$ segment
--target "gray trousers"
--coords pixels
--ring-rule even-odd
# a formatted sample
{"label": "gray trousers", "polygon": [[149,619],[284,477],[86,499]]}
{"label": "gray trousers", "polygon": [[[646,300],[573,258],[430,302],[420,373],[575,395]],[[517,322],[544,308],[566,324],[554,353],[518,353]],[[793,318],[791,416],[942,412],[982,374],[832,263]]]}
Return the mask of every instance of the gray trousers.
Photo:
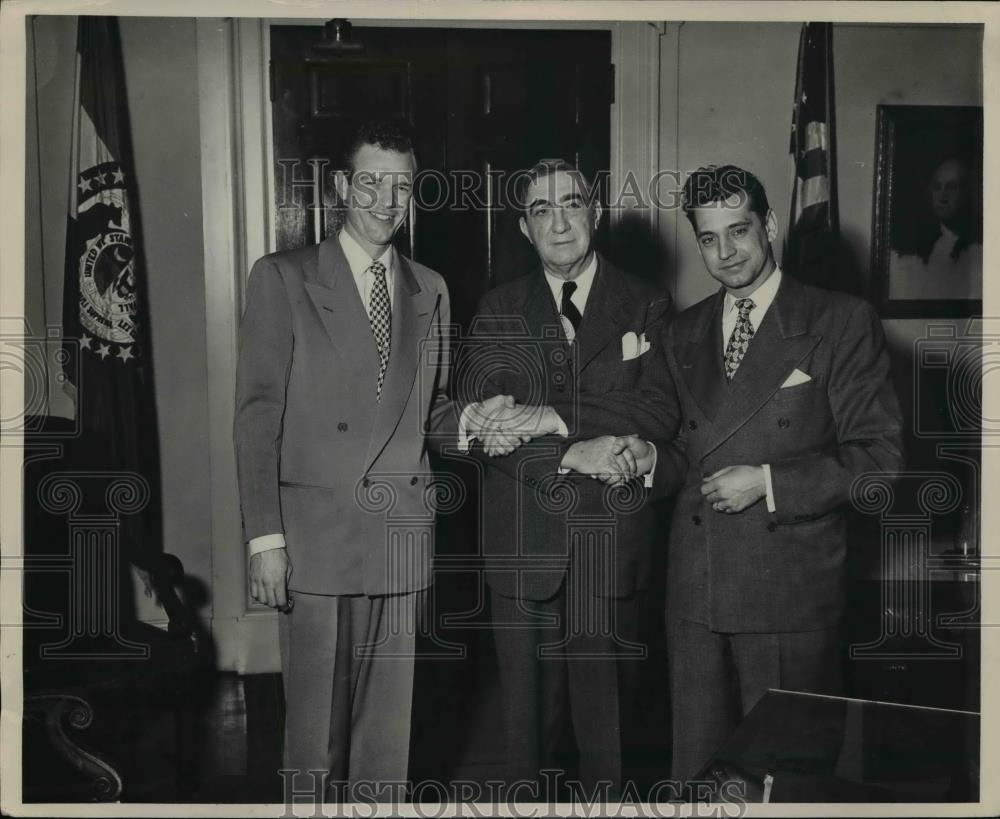
{"label": "gray trousers", "polygon": [[728,634],[711,631],[708,626],[668,616],[668,647],[673,743],[672,777],[685,782],[693,778],[769,688],[833,695],[842,694],[843,678],[841,659],[845,649],[840,628],[805,632]]}
{"label": "gray trousers", "polygon": [[286,707],[284,765],[290,772],[284,774],[285,802],[290,802],[293,792],[306,801],[311,790],[317,801],[391,800],[392,794],[383,788],[395,787],[399,799],[408,772],[416,622],[425,591],[376,598],[359,595],[330,596],[295,593],[292,612],[279,615],[279,637]]}

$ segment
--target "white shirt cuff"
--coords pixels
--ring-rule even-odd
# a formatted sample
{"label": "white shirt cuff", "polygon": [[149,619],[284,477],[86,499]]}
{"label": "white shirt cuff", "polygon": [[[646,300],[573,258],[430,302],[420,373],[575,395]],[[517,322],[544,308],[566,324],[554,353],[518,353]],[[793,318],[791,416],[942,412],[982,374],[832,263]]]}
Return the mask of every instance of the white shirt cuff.
{"label": "white shirt cuff", "polygon": [[468,434],[468,425],[470,418],[471,412],[475,404],[471,403],[463,409],[460,416],[458,430],[458,440],[457,444],[458,448],[461,452],[468,452],[472,443],[477,436]]}
{"label": "white shirt cuff", "polygon": [[251,538],[248,544],[249,550],[249,555],[252,556],[261,552],[277,548],[285,548],[286,545],[283,533],[275,533]]}
{"label": "white shirt cuff", "polygon": [[649,442],[650,447],[653,449],[653,457],[652,464],[649,471],[643,476],[644,484],[645,488],[653,488],[653,480],[657,462],[658,454],[655,444]]}
{"label": "white shirt cuff", "polygon": [[764,471],[766,492],[766,504],[769,513],[775,513],[776,510],[770,465],[765,463],[762,467]]}
{"label": "white shirt cuff", "polygon": [[568,438],[569,434],[569,431],[567,426],[563,419],[553,410],[555,414],[558,421],[558,426],[556,434],[564,438]]}

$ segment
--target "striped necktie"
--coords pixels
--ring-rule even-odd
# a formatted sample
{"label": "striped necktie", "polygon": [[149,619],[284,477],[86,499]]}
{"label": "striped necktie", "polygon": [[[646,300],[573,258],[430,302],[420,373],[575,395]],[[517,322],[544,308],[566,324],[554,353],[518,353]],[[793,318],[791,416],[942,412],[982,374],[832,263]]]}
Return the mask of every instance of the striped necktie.
{"label": "striped necktie", "polygon": [[566,321],[562,322],[568,341],[573,341],[578,330],[583,317],[572,300],[572,296],[575,292],[578,286],[576,282],[572,281],[565,281],[562,286],[560,314],[561,318],[568,320],[569,327],[566,326]]}

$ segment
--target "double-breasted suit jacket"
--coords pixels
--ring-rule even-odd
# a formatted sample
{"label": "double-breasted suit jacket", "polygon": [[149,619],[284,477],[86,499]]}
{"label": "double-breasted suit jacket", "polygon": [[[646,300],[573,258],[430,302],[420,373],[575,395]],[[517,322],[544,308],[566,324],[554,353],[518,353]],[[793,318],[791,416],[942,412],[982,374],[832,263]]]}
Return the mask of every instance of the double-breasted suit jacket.
{"label": "double-breasted suit jacket", "polygon": [[[668,612],[719,632],[781,632],[810,631],[835,625],[845,605],[846,507],[854,479],[866,472],[896,473],[903,465],[900,407],[889,377],[889,360],[879,319],[868,303],[848,295],[811,288],[784,274],[775,297],[754,336],[731,384],[725,380],[722,358],[722,290],[681,313],[669,327],[667,350],[669,368],[678,390],[682,413],[680,445],[688,458],[688,474],[678,498],[670,533]],[[716,513],[700,493],[701,478],[725,466],[770,464],[776,513],[769,513],[764,499],[739,514]]]}
{"label": "double-breasted suit jacket", "polygon": [[[610,489],[601,482],[576,474],[559,475],[560,460],[571,443],[604,435],[636,434],[647,439],[673,438],[679,416],[662,343],[670,306],[669,295],[621,271],[599,256],[597,274],[573,343],[566,343],[550,288],[541,270],[490,291],[481,300],[457,385],[466,400],[482,400],[498,394],[512,395],[519,403],[552,406],[568,426],[569,438],[550,435],[530,442],[506,457],[484,457],[482,541],[487,564],[486,579],[492,590],[509,597],[542,600],[557,594],[569,567],[572,541],[593,544],[576,552],[589,555],[593,565],[575,567],[598,596],[624,596],[647,586],[654,538],[653,511],[641,480],[632,481],[626,489]],[[661,492],[665,482],[679,483],[683,473],[675,452],[667,452],[657,468]],[[635,356],[632,341],[649,340],[649,350]]]}
{"label": "double-breasted suit jacket", "polygon": [[390,355],[381,401],[375,400],[379,359],[368,316],[336,235],[315,246],[266,256],[256,263],[249,278],[246,312],[241,326],[235,419],[235,441],[245,538],[283,532],[293,570],[289,588],[306,593],[381,595],[419,590],[430,583],[434,513],[424,432],[453,410],[443,397],[447,376],[445,367],[449,302],[444,281],[433,271],[396,253]]}

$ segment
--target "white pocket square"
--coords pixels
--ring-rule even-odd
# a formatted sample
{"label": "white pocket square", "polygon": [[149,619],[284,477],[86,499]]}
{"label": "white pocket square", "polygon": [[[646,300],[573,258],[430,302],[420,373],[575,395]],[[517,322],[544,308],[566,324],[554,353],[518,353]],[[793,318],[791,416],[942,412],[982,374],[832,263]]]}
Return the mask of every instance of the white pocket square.
{"label": "white pocket square", "polygon": [[624,361],[633,359],[639,355],[639,338],[634,332],[630,331],[623,334],[621,339],[622,353],[622,360]]}
{"label": "white pocket square", "polygon": [[630,331],[623,334],[621,341],[622,347],[622,360],[625,361],[631,360],[640,356],[647,352],[651,346],[650,342],[646,338],[644,333],[638,336],[634,332]]}
{"label": "white pocket square", "polygon": [[781,386],[781,388],[786,388],[805,383],[812,380],[810,375],[796,368],[793,371]]}

